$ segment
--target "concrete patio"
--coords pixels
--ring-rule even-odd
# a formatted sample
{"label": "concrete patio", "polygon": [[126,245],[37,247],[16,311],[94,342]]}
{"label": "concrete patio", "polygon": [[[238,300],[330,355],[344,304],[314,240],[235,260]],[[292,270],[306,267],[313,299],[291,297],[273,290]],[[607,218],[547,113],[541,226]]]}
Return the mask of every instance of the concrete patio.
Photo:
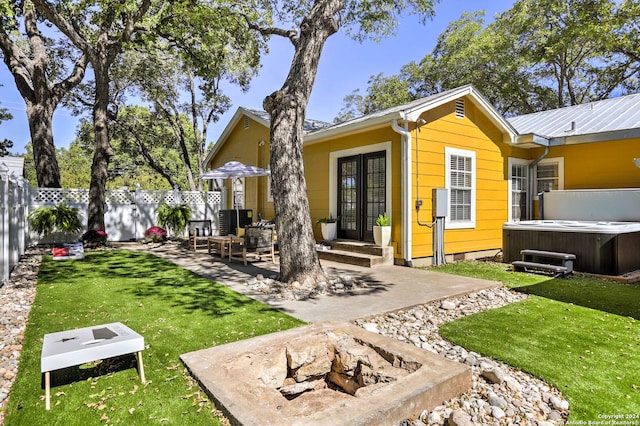
{"label": "concrete patio", "polygon": [[327,321],[347,321],[405,308],[498,286],[497,282],[458,276],[400,266],[380,266],[369,268],[343,264],[322,260],[322,266],[329,275],[349,275],[367,283],[367,288],[340,295],[327,295],[305,300],[277,300],[255,291],[246,285],[247,281],[259,274],[266,276],[277,274],[280,265],[269,262],[255,262],[246,266],[239,262],[229,263],[207,253],[206,249],[193,252],[177,244],[147,245],[135,243],[122,243],[121,248],[149,252],[226,286],[295,317],[311,323]]}

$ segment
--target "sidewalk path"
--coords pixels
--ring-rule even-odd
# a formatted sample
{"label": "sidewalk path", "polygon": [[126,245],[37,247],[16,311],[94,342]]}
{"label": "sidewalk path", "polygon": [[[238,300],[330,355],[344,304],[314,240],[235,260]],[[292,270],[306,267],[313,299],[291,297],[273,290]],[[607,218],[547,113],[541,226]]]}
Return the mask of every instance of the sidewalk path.
{"label": "sidewalk path", "polygon": [[164,244],[156,247],[134,243],[123,243],[120,247],[132,250],[143,251],[157,255],[202,276],[218,282],[238,292],[260,301],[288,314],[308,322],[319,322],[331,320],[348,321],[380,314],[455,296],[466,294],[502,285],[493,281],[464,277],[400,266],[382,266],[367,268],[326,261],[321,262],[323,269],[330,275],[349,275],[367,283],[367,288],[340,295],[323,295],[316,298],[304,300],[278,300],[252,290],[245,283],[260,273],[266,277],[278,273],[279,266],[270,262],[256,262],[245,267],[241,262],[223,262],[219,257],[209,255],[205,249],[195,253],[175,244]]}

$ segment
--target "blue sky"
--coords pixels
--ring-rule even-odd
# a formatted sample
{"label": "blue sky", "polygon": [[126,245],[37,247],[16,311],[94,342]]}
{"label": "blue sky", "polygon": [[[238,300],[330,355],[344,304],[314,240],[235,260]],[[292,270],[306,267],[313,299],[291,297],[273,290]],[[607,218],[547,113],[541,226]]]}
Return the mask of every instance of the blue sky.
{"label": "blue sky", "polygon": [[[349,39],[342,31],[329,38],[324,48],[307,112],[307,117],[331,122],[343,106],[343,99],[355,89],[365,91],[370,77],[381,72],[388,76],[396,74],[402,66],[411,61],[418,61],[433,49],[439,35],[451,21],[458,19],[464,11],[485,10],[488,22],[492,20],[495,15],[508,9],[513,5],[514,0],[442,0],[436,7],[436,17],[425,25],[420,24],[418,18],[409,16],[402,19],[395,35],[376,43],[370,41],[359,43]],[[289,40],[275,36],[270,43],[270,52],[263,60],[259,76],[252,81],[250,90],[245,94],[234,86],[226,86],[225,91],[232,100],[233,106],[220,120],[209,127],[209,140],[214,143],[237,108],[241,106],[261,110],[264,97],[281,87],[288,72],[293,50]],[[14,142],[12,153],[24,153],[24,147],[30,139],[24,103],[17,91],[11,75],[3,62],[0,66],[0,106],[8,109],[15,119],[0,124],[0,139],[8,138]],[[60,107],[54,115],[54,139],[57,147],[67,147],[74,138],[78,119]]]}

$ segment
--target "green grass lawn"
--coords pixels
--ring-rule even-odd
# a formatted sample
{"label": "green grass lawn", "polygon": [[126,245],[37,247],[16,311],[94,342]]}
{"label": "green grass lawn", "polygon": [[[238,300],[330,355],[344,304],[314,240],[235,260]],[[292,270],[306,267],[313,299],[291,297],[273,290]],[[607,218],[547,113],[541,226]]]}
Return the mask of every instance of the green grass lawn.
{"label": "green grass lawn", "polygon": [[[84,261],[54,261],[46,255],[40,268],[36,298],[30,315],[21,356],[19,374],[11,392],[5,425],[81,425],[115,424],[132,425],[171,424],[205,425],[220,424],[219,414],[191,378],[179,358],[180,354],[299,326],[302,322],[152,255],[127,251],[88,252]],[[52,410],[45,411],[43,379],[39,368],[43,334],[101,324],[120,321],[145,337],[143,356],[147,385],[141,385],[132,355],[63,370],[52,374]]]}
{"label": "green grass lawn", "polygon": [[542,275],[510,272],[507,265],[476,262],[463,262],[439,267],[438,271],[501,281],[511,288],[532,295],[529,299],[500,308],[470,316],[444,325],[440,330],[441,335],[461,346],[502,361],[545,380],[563,392],[570,403],[570,420],[601,421],[603,415],[632,416],[622,420],[639,421],[640,407],[640,284],[623,284],[582,276],[555,279]]}

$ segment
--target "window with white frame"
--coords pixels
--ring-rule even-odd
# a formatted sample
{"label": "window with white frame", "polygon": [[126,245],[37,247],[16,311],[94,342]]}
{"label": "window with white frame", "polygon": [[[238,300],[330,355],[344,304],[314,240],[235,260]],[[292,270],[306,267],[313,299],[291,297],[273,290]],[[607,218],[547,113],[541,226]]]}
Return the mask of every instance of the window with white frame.
{"label": "window with white frame", "polygon": [[536,188],[535,192],[536,198],[539,193],[552,190],[560,190],[564,189],[564,157],[558,157],[556,158],[549,158],[541,160],[536,166],[535,175],[535,180]]}
{"label": "window with white frame", "polygon": [[509,158],[509,172],[510,188],[509,199],[510,211],[508,221],[517,221],[523,219],[527,219],[528,215],[527,196],[529,185],[528,161],[523,159]]}
{"label": "window with white frame", "polygon": [[446,174],[446,187],[449,191],[449,206],[448,210],[449,214],[446,219],[446,227],[450,229],[459,228],[471,228],[475,227],[475,198],[476,187],[475,164],[476,156],[474,151],[463,150],[451,148],[445,148]]}
{"label": "window with white frame", "polygon": [[233,199],[233,209],[244,209],[245,199],[244,194],[245,182],[245,178],[234,178],[232,183]]}

